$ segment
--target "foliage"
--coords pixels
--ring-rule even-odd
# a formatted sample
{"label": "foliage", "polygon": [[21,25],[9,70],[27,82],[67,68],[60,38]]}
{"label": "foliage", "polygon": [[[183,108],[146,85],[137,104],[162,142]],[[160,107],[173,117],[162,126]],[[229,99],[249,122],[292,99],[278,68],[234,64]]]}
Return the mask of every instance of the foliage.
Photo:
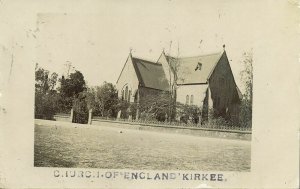
{"label": "foliage", "polygon": [[63,75],[62,78],[61,77],[60,82],[61,86],[60,86],[59,90],[62,96],[67,97],[76,97],[78,96],[80,92],[84,91],[86,89],[84,77],[82,73],[80,71],[76,70],[75,73],[71,73],[69,77],[67,78],[66,79]]}
{"label": "foliage", "polygon": [[134,118],[135,120],[136,116],[138,105],[137,103],[131,103],[129,106],[129,113],[132,117],[133,120]]}
{"label": "foliage", "polygon": [[243,96],[244,99],[248,101],[252,104],[253,92],[253,59],[253,55],[252,51],[248,51],[250,52],[246,52],[242,55],[244,55],[244,59],[243,61],[244,69],[241,71],[240,76],[241,74],[241,79],[243,83],[245,88],[245,92]]}
{"label": "foliage", "polygon": [[86,98],[87,94],[84,90],[84,92],[79,93],[77,98],[74,99],[73,105],[74,115],[74,120],[72,120],[76,123],[80,123],[84,124],[87,123],[88,119],[88,110]]}
{"label": "foliage", "polygon": [[199,123],[199,116],[201,116],[201,108],[194,105],[187,105],[179,103],[178,103],[177,107],[178,113],[179,118],[180,116],[180,121],[186,123],[191,123],[195,124]]}
{"label": "foliage", "polygon": [[244,54],[244,58],[243,62],[244,66],[244,70],[241,71],[241,79],[245,87],[245,92],[243,95],[243,97],[240,108],[240,125],[243,127],[251,127],[252,123],[252,111],[253,91],[253,56],[252,51],[248,52],[245,52]]}
{"label": "foliage", "polygon": [[168,104],[168,111],[167,115],[168,117],[168,121],[171,122],[174,120],[176,112],[177,106],[176,102],[177,94],[177,82],[182,79],[179,74],[179,72],[180,62],[178,57],[179,55],[179,49],[178,47],[177,58],[170,58],[169,61],[170,61],[169,68],[169,87],[168,100],[167,98]]}
{"label": "foliage", "polygon": [[84,78],[83,74],[79,71],[76,70],[75,73],[71,73],[69,77],[67,78],[66,79],[63,75],[60,80],[59,78],[60,86],[58,89],[59,93],[60,91],[61,98],[60,102],[60,106],[59,108],[61,112],[69,112],[72,107],[74,101],[79,95],[79,94],[85,90],[86,90],[86,87]]}
{"label": "foliage", "polygon": [[215,114],[213,108],[211,108],[210,110],[209,108],[208,115],[209,118],[208,119],[209,121],[205,123],[209,127],[214,127],[229,126],[233,125],[231,121],[229,119],[225,119],[224,117],[219,116],[215,116]]}
{"label": "foliage", "polygon": [[89,89],[87,97],[88,99],[87,101],[89,108],[93,108],[94,115],[99,115],[105,117],[116,117],[118,112],[118,104],[119,102],[118,97],[117,90],[113,84],[111,83],[105,82],[100,86],[98,86],[94,88]]}
{"label": "foliage", "polygon": [[93,109],[93,115],[98,115],[104,117],[117,117],[118,103],[117,91],[114,85],[110,83],[105,82],[100,86],[99,86],[92,88],[88,88],[85,90],[79,93],[76,98],[74,98],[73,106],[76,122],[81,123],[86,123],[88,119],[88,113],[89,109]]}
{"label": "foliage", "polygon": [[165,93],[152,94],[148,94],[142,101],[139,105],[138,107],[141,113],[140,119],[146,119],[153,120],[155,119],[159,121],[166,121],[167,118],[173,116],[168,114],[176,112],[174,111],[170,111],[170,94],[167,92],[163,92]]}
{"label": "foliage", "polygon": [[212,119],[211,119],[209,123],[210,125],[211,126],[220,128],[221,127],[228,127],[233,126],[233,123],[229,120],[224,119],[226,118],[220,117],[216,117]]}
{"label": "foliage", "polygon": [[243,99],[241,103],[240,110],[240,126],[243,127],[251,127],[252,125],[252,104],[248,101]]}
{"label": "foliage", "polygon": [[185,105],[178,103],[175,102],[175,98],[171,98],[172,93],[168,92],[163,92],[165,93],[150,94],[152,93],[145,94],[145,96],[138,106],[140,113],[140,119],[145,120],[157,121],[164,122],[168,121],[169,122],[174,122],[177,113],[180,115],[178,115],[181,119],[181,121],[187,123],[189,120],[189,122],[198,123],[199,119],[200,112],[200,108],[195,106],[191,106]]}
{"label": "foliage", "polygon": [[59,79],[60,85],[56,92],[55,87],[57,82],[58,74],[54,73],[50,75],[49,71],[45,70],[37,65],[35,74],[36,78],[35,89],[35,111],[36,117],[47,119],[52,119],[54,114],[57,112],[64,113],[70,113],[72,107],[74,111],[74,121],[80,123],[87,123],[88,109],[93,109],[95,115],[100,115],[106,117],[116,117],[118,112],[118,108],[126,109],[130,106],[119,102],[116,89],[113,84],[105,82],[100,86],[92,88],[87,88],[84,78],[81,72],[77,70],[66,78],[63,76]]}
{"label": "foliage", "polygon": [[94,94],[96,94],[95,90],[96,92],[95,88],[87,88],[86,92],[85,90],[86,99],[87,107],[89,110],[92,109],[93,109],[93,112],[97,111],[96,110],[96,95]]}
{"label": "foliage", "polygon": [[51,74],[51,76],[49,76],[49,71],[42,68],[38,67],[38,64],[36,64],[35,73],[35,88],[37,92],[44,93],[48,93],[51,91],[53,91],[56,85],[57,80],[58,76],[58,74],[54,72],[54,73]]}
{"label": "foliage", "polygon": [[35,95],[35,117],[41,119],[46,119],[50,120],[53,119],[54,114],[56,113],[58,109],[57,107],[59,96],[58,94],[54,93],[43,94],[41,93],[36,92]]}
{"label": "foliage", "polygon": [[47,119],[53,119],[53,115],[54,115],[58,108],[59,98],[59,96],[54,89],[56,85],[57,79],[57,73],[52,73],[49,77],[49,71],[39,67],[37,63],[35,70],[35,116],[36,118]]}
{"label": "foliage", "polygon": [[129,102],[123,100],[119,100],[117,105],[117,109],[121,111],[121,113],[120,118],[124,119],[128,118],[129,114],[129,110],[130,104]]}

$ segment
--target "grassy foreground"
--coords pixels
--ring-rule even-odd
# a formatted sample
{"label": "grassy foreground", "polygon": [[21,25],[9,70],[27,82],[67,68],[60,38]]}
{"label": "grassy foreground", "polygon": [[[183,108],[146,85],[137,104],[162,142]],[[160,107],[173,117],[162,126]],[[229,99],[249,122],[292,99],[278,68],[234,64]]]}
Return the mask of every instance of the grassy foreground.
{"label": "grassy foreground", "polygon": [[230,171],[250,171],[251,153],[250,141],[231,140],[191,136],[185,135],[154,132],[98,126],[55,126],[35,125],[34,161],[34,165],[38,167],[66,167],[89,168],[129,169],[172,170],[207,170]]}

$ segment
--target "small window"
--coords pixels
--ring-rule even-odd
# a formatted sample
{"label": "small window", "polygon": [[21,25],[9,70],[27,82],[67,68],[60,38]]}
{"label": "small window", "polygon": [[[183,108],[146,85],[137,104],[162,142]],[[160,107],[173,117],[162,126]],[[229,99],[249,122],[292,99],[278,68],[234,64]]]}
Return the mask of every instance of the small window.
{"label": "small window", "polygon": [[190,100],[190,105],[193,105],[194,97],[192,94]]}
{"label": "small window", "polygon": [[188,106],[189,102],[189,95],[187,95],[186,98],[186,103]]}
{"label": "small window", "polygon": [[197,67],[196,66],[195,71],[203,69],[202,68],[202,63],[198,62]]}

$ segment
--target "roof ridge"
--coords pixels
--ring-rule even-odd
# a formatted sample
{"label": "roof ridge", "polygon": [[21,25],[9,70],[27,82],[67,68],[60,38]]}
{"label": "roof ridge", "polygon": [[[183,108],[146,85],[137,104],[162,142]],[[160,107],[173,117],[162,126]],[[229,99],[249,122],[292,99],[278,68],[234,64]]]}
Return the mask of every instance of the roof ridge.
{"label": "roof ridge", "polygon": [[148,60],[137,57],[131,57],[134,59],[140,60],[145,62],[146,63],[153,64],[158,66],[162,66],[162,65],[153,61]]}
{"label": "roof ridge", "polygon": [[209,74],[207,79],[209,79],[214,71],[217,65],[224,54],[226,55],[224,56],[227,56],[225,51],[223,51],[221,55],[220,53],[220,57],[219,55],[217,62],[215,62],[214,66],[210,73]]}
{"label": "roof ridge", "polygon": [[136,56],[132,56],[132,58],[141,60],[149,62],[151,62],[155,63],[155,61],[143,58]]}
{"label": "roof ridge", "polygon": [[134,59],[131,55],[132,61],[132,63],[137,76],[138,80],[143,87],[145,84],[142,78],[140,71],[137,66],[135,61],[134,60]]}
{"label": "roof ridge", "polygon": [[[182,56],[178,57],[178,58],[178,59],[189,58],[194,58],[203,56],[207,56],[221,54],[224,52],[222,51],[217,51],[219,52],[209,53],[197,55],[187,56]],[[177,58],[177,57],[171,56],[169,55],[165,55],[168,57],[172,58],[177,59]]]}

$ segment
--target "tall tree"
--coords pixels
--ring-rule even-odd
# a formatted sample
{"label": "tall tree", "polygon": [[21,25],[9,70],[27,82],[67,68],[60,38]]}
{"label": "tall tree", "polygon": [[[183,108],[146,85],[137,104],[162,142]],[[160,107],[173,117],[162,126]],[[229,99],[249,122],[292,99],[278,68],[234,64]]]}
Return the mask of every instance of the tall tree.
{"label": "tall tree", "polygon": [[61,85],[59,91],[60,89],[60,93],[65,97],[76,97],[78,96],[80,92],[84,91],[86,89],[86,85],[83,74],[80,71],[76,70],[73,74],[72,72],[68,78],[65,78],[63,75],[62,78],[60,80]]}
{"label": "tall tree", "polygon": [[241,104],[240,121],[241,125],[245,127],[251,127],[252,125],[252,112],[253,92],[253,55],[252,50],[244,53],[244,58],[243,62],[244,68],[240,73],[242,82],[243,82],[245,88],[245,92],[243,95],[242,103]]}
{"label": "tall tree", "polygon": [[[177,103],[176,105],[177,91],[177,82],[181,79],[179,73],[180,66],[179,51],[179,44],[178,42],[177,55],[176,57],[169,57],[169,62],[168,60],[169,65],[168,70],[169,74],[169,91],[168,95],[169,95],[168,99],[169,103],[168,108],[168,121],[170,122],[175,119],[176,115],[176,109]],[[170,41],[169,53],[169,55],[172,48],[172,41]]]}
{"label": "tall tree", "polygon": [[243,54],[244,58],[243,63],[244,69],[241,71],[240,76],[241,74],[241,79],[243,83],[245,88],[245,92],[243,96],[244,98],[252,104],[253,92],[253,64],[252,66],[253,60],[253,54],[251,49],[249,52],[244,52]]}
{"label": "tall tree", "polygon": [[73,105],[75,99],[79,97],[79,94],[85,90],[86,90],[86,85],[83,74],[80,71],[76,70],[75,72],[70,74],[69,77],[65,78],[63,75],[62,78],[58,81],[60,81],[60,87],[58,88],[58,92],[59,90],[61,96],[60,103],[60,111],[65,113],[69,113]]}
{"label": "tall tree", "polygon": [[94,94],[94,97],[90,96],[90,101],[94,101],[95,102],[94,109],[95,114],[97,114],[101,116],[115,117],[117,113],[118,99],[117,89],[115,87],[112,83],[105,82],[100,86],[98,86],[94,89],[90,91]]}
{"label": "tall tree", "polygon": [[74,113],[73,122],[78,123],[86,124],[88,121],[88,114],[87,97],[87,92],[85,91],[81,92],[80,92],[76,98],[74,98],[72,108],[73,106]]}
{"label": "tall tree", "polygon": [[56,84],[57,80],[57,73],[52,73],[50,77],[49,75],[49,71],[44,69],[40,67],[36,63],[35,74],[35,118],[50,119],[52,119],[58,107],[58,101],[59,99],[55,89]]}

